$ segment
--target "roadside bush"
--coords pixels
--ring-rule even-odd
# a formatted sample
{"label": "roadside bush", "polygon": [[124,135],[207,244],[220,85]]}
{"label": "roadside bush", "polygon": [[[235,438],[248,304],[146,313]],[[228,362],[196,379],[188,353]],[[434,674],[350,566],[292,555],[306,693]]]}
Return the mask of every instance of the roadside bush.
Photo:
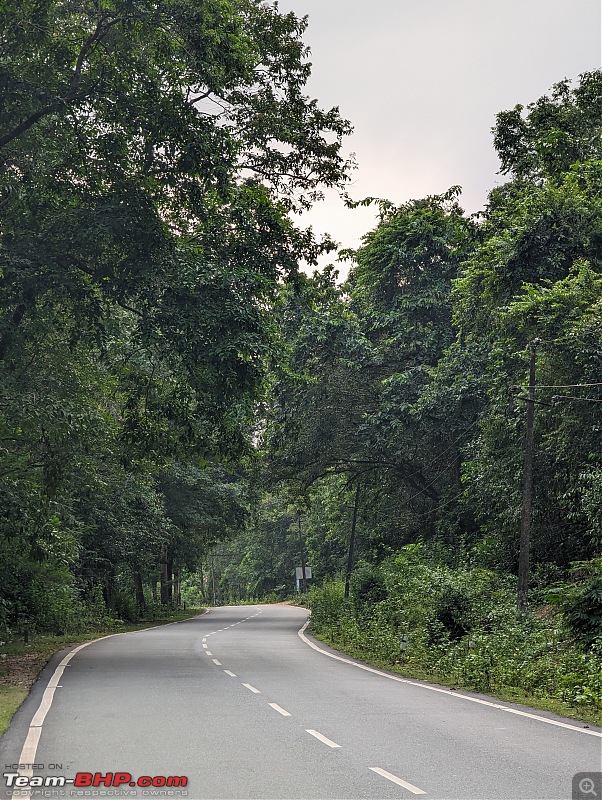
{"label": "roadside bush", "polygon": [[[314,632],[359,657],[385,664],[401,664],[409,674],[441,680],[479,691],[492,691],[514,687],[539,698],[552,697],[570,704],[602,708],[602,638],[595,636],[599,585],[593,579],[558,605],[544,604],[533,608],[527,616],[516,617],[515,580],[510,576],[479,568],[455,569],[429,563],[428,549],[421,545],[411,545],[377,567],[363,568],[351,588],[358,593],[351,602],[343,597],[344,582],[336,581],[312,588],[309,597]],[[571,609],[578,607],[587,620],[571,614]],[[377,602],[368,598],[384,594]]]}
{"label": "roadside bush", "polygon": [[598,640],[602,640],[602,559],[597,559],[584,565],[578,564],[573,567],[573,574],[577,573],[584,568],[590,570],[591,576],[584,584],[569,588],[563,600],[562,605],[567,622],[571,630],[579,641],[587,646],[591,646]]}
{"label": "roadside bush", "polygon": [[107,627],[109,621],[109,617],[105,602],[101,584],[97,582],[86,598],[85,603],[85,618],[82,622],[82,629],[93,628],[103,629]]}
{"label": "roadside bush", "polygon": [[352,599],[356,608],[359,609],[365,604],[374,604],[386,599],[387,595],[387,589],[384,578],[379,568],[373,565],[363,562],[357,566],[353,574],[350,587]]}
{"label": "roadside bush", "polygon": [[340,580],[327,581],[321,586],[312,586],[307,595],[307,602],[312,611],[312,622],[316,630],[323,630],[352,615],[352,609],[348,599],[344,598],[344,582]]}
{"label": "roadside bush", "polygon": [[48,587],[37,582],[30,588],[29,597],[31,604],[29,609],[38,630],[59,635],[78,630],[78,623],[84,618],[84,606],[79,597],[77,590],[73,585],[65,584],[55,585],[50,592]]}

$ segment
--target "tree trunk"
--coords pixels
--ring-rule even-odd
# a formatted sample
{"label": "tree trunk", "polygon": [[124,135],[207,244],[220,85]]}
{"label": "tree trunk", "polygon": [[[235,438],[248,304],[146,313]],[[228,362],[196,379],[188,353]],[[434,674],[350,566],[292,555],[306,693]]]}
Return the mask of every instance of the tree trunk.
{"label": "tree trunk", "polygon": [[103,592],[103,597],[107,610],[111,607],[113,596],[113,576],[107,573],[104,577],[102,586]]}
{"label": "tree trunk", "polygon": [[302,532],[301,521],[301,515],[299,511],[298,518],[298,527],[300,546],[300,552],[302,572],[302,589],[303,593],[307,593],[307,583],[306,572],[305,553],[304,540]]}
{"label": "tree trunk", "polygon": [[136,601],[139,611],[143,613],[146,609],[146,605],[145,600],[144,593],[142,576],[139,570],[134,573],[134,578],[136,597]]}
{"label": "tree trunk", "polygon": [[456,457],[454,463],[454,475],[457,489],[461,491],[463,487],[462,480],[462,457],[459,450],[456,453]]}
{"label": "tree trunk", "polygon": [[173,559],[169,554],[167,564],[167,570],[168,592],[168,597],[169,603],[173,603],[174,599],[174,595],[173,588],[174,590],[173,573]]}
{"label": "tree trunk", "polygon": [[205,587],[205,577],[203,569],[203,562],[201,558],[199,561],[199,569],[200,591],[200,597],[202,602],[205,603],[207,597]]}
{"label": "tree trunk", "polygon": [[0,361],[4,360],[10,341],[11,337],[14,333],[14,329],[19,326],[27,309],[25,304],[21,303],[15,309],[12,316],[12,329],[9,329],[0,340]]}
{"label": "tree trunk", "polygon": [[176,606],[179,607],[181,603],[180,582],[180,572],[178,567],[174,567],[173,578],[173,601]]}
{"label": "tree trunk", "polygon": [[161,552],[161,560],[160,564],[161,568],[161,604],[166,607],[169,603],[169,586],[168,567],[167,544],[163,544]]}

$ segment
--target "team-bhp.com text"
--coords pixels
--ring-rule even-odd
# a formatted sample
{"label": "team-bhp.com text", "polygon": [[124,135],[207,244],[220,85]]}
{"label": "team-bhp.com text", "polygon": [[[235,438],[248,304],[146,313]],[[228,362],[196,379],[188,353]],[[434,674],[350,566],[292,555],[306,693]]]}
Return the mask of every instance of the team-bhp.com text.
{"label": "team-bhp.com text", "polygon": [[77,772],[74,779],[63,776],[32,776],[22,775],[18,772],[3,772],[7,788],[24,789],[43,787],[60,787],[71,786],[80,788],[97,787],[124,787],[122,786],[149,788],[163,788],[186,787],[189,779],[185,776],[141,776],[135,780],[129,772],[110,772],[104,773]]}

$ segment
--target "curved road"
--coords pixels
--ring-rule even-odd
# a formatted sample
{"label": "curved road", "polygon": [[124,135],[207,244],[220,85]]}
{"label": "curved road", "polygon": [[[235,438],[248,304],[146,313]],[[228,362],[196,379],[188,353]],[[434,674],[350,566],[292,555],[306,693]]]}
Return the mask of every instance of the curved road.
{"label": "curved road", "polygon": [[[6,776],[0,782],[1,797],[118,797],[259,798],[409,798],[423,794],[428,798],[570,798],[574,774],[600,771],[602,738],[599,729],[479,696],[444,690],[361,667],[301,633],[308,614],[303,608],[276,606],[221,607],[182,623],[102,639],[56,657],[46,669],[0,742],[0,755]],[[60,779],[53,788],[18,787],[31,777]],[[160,785],[167,778],[187,778],[187,786],[167,785]],[[79,782],[60,786],[61,776]]]}

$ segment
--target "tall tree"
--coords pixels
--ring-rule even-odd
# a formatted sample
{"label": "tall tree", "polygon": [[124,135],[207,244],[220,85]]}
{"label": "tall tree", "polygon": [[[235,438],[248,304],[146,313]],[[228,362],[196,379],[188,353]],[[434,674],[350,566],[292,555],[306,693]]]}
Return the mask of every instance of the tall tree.
{"label": "tall tree", "polygon": [[[10,499],[3,511],[0,543],[11,564],[23,561],[35,571],[52,550],[86,581],[127,571],[148,576],[153,569],[148,553],[191,533],[188,523],[175,531],[165,509],[167,483],[157,482],[174,464],[195,465],[236,458],[250,443],[252,405],[277,342],[270,314],[279,283],[296,273],[299,258],[314,260],[322,245],[293,225],[287,213],[310,205],[324,186],[343,187],[349,166],[341,154],[342,140],[350,128],[335,109],[325,111],[303,93],[310,67],[302,37],[306,22],[258,0],[45,0],[7,1],[0,11],[0,393],[4,401],[0,425],[7,447],[0,452],[0,480]],[[14,609],[21,600],[11,595],[7,607]],[[136,532],[128,538],[120,518]]]}

